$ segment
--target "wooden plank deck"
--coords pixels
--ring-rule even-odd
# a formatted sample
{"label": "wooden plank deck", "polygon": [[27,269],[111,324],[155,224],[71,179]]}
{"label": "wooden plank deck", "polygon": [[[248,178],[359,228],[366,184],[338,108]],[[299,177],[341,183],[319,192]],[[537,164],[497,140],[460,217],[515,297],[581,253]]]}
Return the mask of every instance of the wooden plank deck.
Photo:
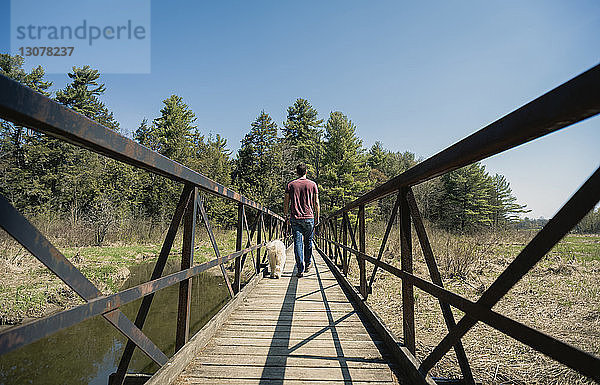
{"label": "wooden plank deck", "polygon": [[308,274],[299,279],[295,276],[293,251],[290,247],[283,276],[279,280],[263,278],[219,330],[202,351],[194,357],[176,381],[176,385],[193,384],[279,384],[284,385],[325,384],[383,385],[398,384],[398,380],[383,350],[382,342],[377,340],[376,335],[357,313],[321,257],[315,251],[313,266]]}

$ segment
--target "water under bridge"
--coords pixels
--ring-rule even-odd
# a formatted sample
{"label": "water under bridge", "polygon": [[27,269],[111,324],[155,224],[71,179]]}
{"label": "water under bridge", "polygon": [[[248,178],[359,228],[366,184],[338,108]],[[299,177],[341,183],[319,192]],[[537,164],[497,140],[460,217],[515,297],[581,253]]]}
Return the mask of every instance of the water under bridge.
{"label": "water under bridge", "polygon": [[[600,358],[493,311],[494,305],[597,204],[600,197],[600,173],[597,169],[475,302],[445,289],[411,187],[443,174],[549,134],[600,113],[600,66],[596,66],[510,113],[369,192],[322,220],[315,239],[314,268],[302,278],[296,278],[290,249],[282,279],[265,279],[264,245],[268,240],[283,239],[289,246],[290,242],[284,219],[267,208],[111,130],[10,79],[0,76],[0,118],[182,183],[182,192],[150,280],[112,295],[103,295],[43,234],[4,197],[0,196],[0,226],[11,236],[86,301],[82,305],[0,332],[0,357],[85,320],[101,316],[128,339],[117,369],[110,377],[110,383],[191,384],[391,384],[475,383],[461,338],[480,321],[600,383]],[[191,279],[210,269],[219,269],[231,299],[195,335],[190,336]],[[179,290],[174,353],[170,358],[143,332],[155,292],[177,284]],[[414,287],[438,299],[448,333],[422,360],[416,359]],[[402,320],[402,336],[393,334],[367,302],[377,271],[384,271],[402,281],[402,304],[397,317]],[[209,194],[233,202],[238,206],[236,252],[221,256],[201,194]],[[379,251],[375,256],[366,253],[365,205],[391,195],[396,197]],[[454,350],[463,377],[456,380],[430,377],[430,369],[450,350]],[[195,227],[205,226],[216,257],[206,263],[194,264]],[[401,267],[393,266],[381,260],[382,254],[394,223],[400,223]],[[180,270],[170,274],[162,274],[179,227],[184,227]],[[154,375],[128,372],[134,350],[139,349],[160,367]],[[429,281],[413,274],[413,249],[411,231],[415,232],[427,264]],[[141,299],[137,315],[133,320],[122,314],[121,306]],[[358,264],[357,286],[348,279],[348,270],[352,259]],[[456,320],[455,308],[466,314]],[[226,263],[233,263],[233,272],[227,272]],[[242,274],[250,266],[251,276]]]}

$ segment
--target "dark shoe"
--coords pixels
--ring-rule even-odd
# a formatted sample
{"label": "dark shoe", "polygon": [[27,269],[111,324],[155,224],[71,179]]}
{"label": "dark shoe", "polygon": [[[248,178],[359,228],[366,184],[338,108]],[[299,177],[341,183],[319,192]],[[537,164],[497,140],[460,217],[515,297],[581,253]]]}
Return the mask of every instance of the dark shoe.
{"label": "dark shoe", "polygon": [[305,267],[305,271],[303,272],[307,273],[309,272],[311,267],[312,267],[312,263],[307,263]]}
{"label": "dark shoe", "polygon": [[303,273],[302,272],[298,272],[296,275],[296,277],[300,278],[303,277]]}

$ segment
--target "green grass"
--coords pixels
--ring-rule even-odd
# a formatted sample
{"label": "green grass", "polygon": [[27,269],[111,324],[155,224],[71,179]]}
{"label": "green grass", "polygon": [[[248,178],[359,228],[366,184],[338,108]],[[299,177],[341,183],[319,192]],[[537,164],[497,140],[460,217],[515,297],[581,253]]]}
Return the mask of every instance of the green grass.
{"label": "green grass", "polygon": [[576,259],[579,261],[589,261],[596,260],[600,261],[600,235],[567,235],[561,242],[554,247],[551,253],[557,253],[562,257],[568,259]]}
{"label": "green grass", "polygon": [[119,265],[125,266],[135,262],[137,257],[141,256],[156,257],[160,251],[160,245],[129,245],[127,246],[100,246],[63,248],[62,251],[68,259],[71,259],[78,254],[79,257],[87,261],[98,262],[106,262],[115,263]]}
{"label": "green grass", "polygon": [[[564,260],[590,261],[600,261],[600,235],[578,235],[570,234],[560,241],[549,253],[549,255],[557,256]],[[500,244],[495,247],[494,252],[513,259],[523,250],[526,244]]]}
{"label": "green grass", "polygon": [[14,299],[14,310],[18,312],[25,312],[31,309],[38,310],[42,309],[46,302],[46,297],[44,293],[37,290],[31,285],[21,285],[16,288],[16,293]]}
{"label": "green grass", "polygon": [[115,278],[120,267],[110,264],[107,265],[96,266],[88,267],[84,267],[80,270],[87,278],[96,281],[100,281],[104,283],[111,292],[117,292],[121,283]]}

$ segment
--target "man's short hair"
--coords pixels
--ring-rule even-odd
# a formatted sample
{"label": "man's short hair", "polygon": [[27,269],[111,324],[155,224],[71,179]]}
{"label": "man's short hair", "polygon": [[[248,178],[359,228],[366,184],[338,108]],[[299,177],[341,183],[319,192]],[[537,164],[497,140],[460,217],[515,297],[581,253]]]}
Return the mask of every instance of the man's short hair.
{"label": "man's short hair", "polygon": [[307,168],[306,164],[302,163],[301,163],[297,165],[296,169],[297,175],[301,177],[305,175],[306,175],[307,169]]}

